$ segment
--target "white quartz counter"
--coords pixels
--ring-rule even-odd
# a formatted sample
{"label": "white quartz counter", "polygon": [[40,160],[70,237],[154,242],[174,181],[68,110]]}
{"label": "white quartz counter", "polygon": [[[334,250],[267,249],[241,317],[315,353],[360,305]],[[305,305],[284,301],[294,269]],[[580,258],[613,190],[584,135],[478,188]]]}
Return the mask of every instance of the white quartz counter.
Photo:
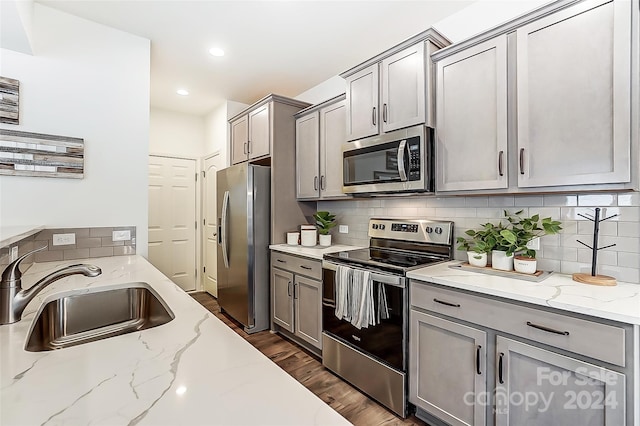
{"label": "white quartz counter", "polygon": [[[176,425],[230,424],[241,425],[290,425],[349,424],[345,419],[211,314],[140,256],[89,259],[83,262],[98,265],[104,273],[95,279],[76,275],[54,282],[28,305],[20,322],[0,327],[0,425],[83,424],[119,425],[123,424]],[[163,298],[175,315],[175,319],[164,325],[138,332],[54,351],[42,352],[24,351],[25,341],[32,321],[41,304],[55,298],[55,294],[73,289],[91,291],[97,287],[114,286],[137,281],[147,282]],[[35,280],[60,267],[75,262],[50,262],[33,265],[23,277],[25,287],[33,284]]]}
{"label": "white quartz counter", "polygon": [[454,261],[439,264],[411,271],[406,275],[410,278],[456,288],[559,309],[627,323],[640,325],[640,285],[618,282],[617,286],[609,287],[584,284],[572,280],[570,275],[554,273],[541,282],[533,282],[449,268],[449,266],[462,263]]}
{"label": "white quartz counter", "polygon": [[309,247],[297,245],[280,244],[276,245],[270,245],[269,248],[276,251],[322,260],[325,253],[333,253],[343,251],[353,250],[362,248],[364,247],[345,245],[334,245],[327,247],[317,245],[313,247]]}

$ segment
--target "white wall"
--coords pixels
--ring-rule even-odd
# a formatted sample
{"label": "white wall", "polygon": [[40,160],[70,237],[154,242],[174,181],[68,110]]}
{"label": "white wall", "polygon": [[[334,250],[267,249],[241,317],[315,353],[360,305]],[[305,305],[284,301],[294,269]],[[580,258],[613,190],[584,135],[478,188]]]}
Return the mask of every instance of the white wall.
{"label": "white wall", "polygon": [[302,93],[295,97],[296,99],[313,104],[317,104],[342,94],[345,93],[346,88],[344,79],[337,75]]}
{"label": "white wall", "polygon": [[162,154],[180,157],[199,158],[204,154],[205,138],[205,119],[199,116],[177,112],[156,108],[150,108],[149,150],[150,154]]}
{"label": "white wall", "polygon": [[207,156],[219,151],[225,165],[230,165],[230,159],[229,146],[230,136],[228,133],[228,120],[250,106],[243,103],[232,101],[227,101],[216,108],[205,116],[205,142],[203,155]]}
{"label": "white wall", "polygon": [[149,122],[150,44],[148,40],[63,13],[35,3],[33,18],[34,57],[6,49],[0,49],[3,76],[21,80],[20,126],[0,125],[4,128],[83,138],[85,142],[85,179],[0,176],[0,226],[43,224],[50,227],[120,226],[129,225],[137,227],[137,252],[146,256],[148,239],[147,162],[149,147]]}

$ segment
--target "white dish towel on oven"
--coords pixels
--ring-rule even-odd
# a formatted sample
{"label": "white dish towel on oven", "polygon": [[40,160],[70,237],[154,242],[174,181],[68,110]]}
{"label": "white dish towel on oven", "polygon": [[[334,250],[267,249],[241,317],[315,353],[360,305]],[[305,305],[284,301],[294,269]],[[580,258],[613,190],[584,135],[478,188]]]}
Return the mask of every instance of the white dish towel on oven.
{"label": "white dish towel on oven", "polygon": [[335,316],[340,319],[344,319],[351,322],[351,312],[349,302],[349,290],[351,286],[352,269],[346,266],[342,266],[338,265],[335,277],[335,295],[336,301],[335,312]]}
{"label": "white dish towel on oven", "polygon": [[353,290],[354,296],[351,305],[354,310],[352,315],[351,322],[357,329],[366,328],[370,325],[375,325],[375,313],[373,291],[373,284],[370,278],[370,272],[365,270],[359,270],[355,269],[352,274]]}

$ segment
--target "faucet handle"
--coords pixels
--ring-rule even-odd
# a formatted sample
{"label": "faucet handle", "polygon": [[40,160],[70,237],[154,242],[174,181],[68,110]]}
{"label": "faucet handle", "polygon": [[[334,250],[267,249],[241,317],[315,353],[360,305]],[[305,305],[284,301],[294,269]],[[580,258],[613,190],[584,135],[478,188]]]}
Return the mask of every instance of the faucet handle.
{"label": "faucet handle", "polygon": [[2,273],[1,283],[3,288],[7,284],[10,286],[15,285],[15,283],[21,279],[22,273],[19,268],[20,263],[27,257],[35,253],[43,250],[47,248],[49,244],[31,251],[19,257],[8,265],[7,266]]}

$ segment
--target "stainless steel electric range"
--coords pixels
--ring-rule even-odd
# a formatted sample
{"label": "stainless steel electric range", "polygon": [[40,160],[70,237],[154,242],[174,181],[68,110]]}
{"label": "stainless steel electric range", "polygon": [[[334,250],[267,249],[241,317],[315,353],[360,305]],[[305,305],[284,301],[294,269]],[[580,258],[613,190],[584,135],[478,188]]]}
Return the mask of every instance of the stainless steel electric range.
{"label": "stainless steel electric range", "polygon": [[408,280],[405,275],[408,271],[452,259],[453,250],[453,222],[413,219],[371,218],[369,224],[370,248],[326,254],[323,261],[323,365],[402,417],[407,416],[408,317],[409,307]]}

